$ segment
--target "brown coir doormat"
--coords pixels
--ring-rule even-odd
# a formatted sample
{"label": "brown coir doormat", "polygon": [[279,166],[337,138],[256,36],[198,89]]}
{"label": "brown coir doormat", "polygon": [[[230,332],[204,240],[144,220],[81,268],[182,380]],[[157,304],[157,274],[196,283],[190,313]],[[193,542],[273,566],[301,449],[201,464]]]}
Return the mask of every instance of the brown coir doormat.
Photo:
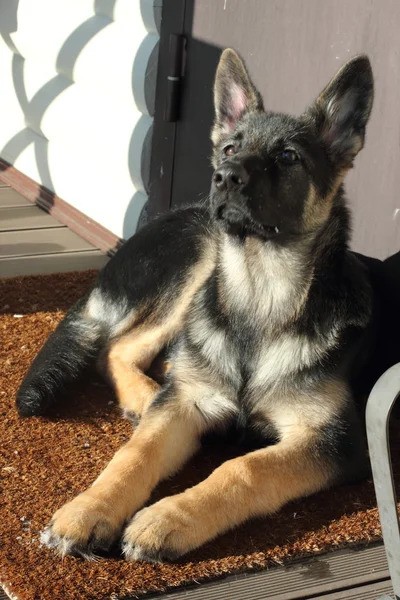
{"label": "brown coir doormat", "polygon": [[[98,600],[133,597],[246,570],[265,568],[300,557],[328,551],[354,543],[365,544],[380,538],[380,528],[372,483],[368,481],[360,485],[341,487],[289,505],[276,516],[254,521],[228,533],[174,564],[127,563],[116,553],[97,562],[88,562],[72,557],[61,559],[39,543],[39,534],[55,510],[91,483],[122,443],[131,435],[131,425],[120,418],[113,394],[99,381],[86,382],[72,391],[68,399],[47,418],[19,419],[14,407],[16,390],[31,360],[73,301],[85,291],[95,276],[94,272],[20,277],[0,281],[0,330],[1,416],[0,420],[1,458],[0,581],[20,600]],[[234,449],[221,445],[204,450],[177,476],[157,487],[154,499],[180,491],[202,479],[220,462],[233,454]],[[400,462],[400,435],[392,434],[393,457],[396,468]]]}

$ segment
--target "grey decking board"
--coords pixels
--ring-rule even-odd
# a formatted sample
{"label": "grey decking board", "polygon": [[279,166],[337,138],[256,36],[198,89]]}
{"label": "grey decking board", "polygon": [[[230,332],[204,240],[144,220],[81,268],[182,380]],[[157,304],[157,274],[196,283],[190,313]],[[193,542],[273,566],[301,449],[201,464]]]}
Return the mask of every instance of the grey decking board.
{"label": "grey decking board", "polygon": [[[383,545],[361,548],[357,550],[343,550],[324,555],[316,559],[307,559],[287,567],[279,567],[259,573],[231,576],[223,580],[208,583],[200,584],[195,588],[191,587],[174,593],[159,594],[146,596],[146,599],[156,598],[163,600],[299,600],[377,600],[380,595],[385,594],[394,599],[390,582],[385,576],[387,570],[383,568],[385,563]],[[348,575],[352,569],[356,577],[360,572],[360,568],[365,560],[368,565],[367,569],[363,568],[365,580],[365,585],[359,585],[355,587],[351,577],[340,579],[340,571],[345,565]],[[293,583],[303,571],[304,582],[299,595],[294,595]],[[330,582],[332,575],[335,580],[336,591],[332,591],[331,586],[319,582],[323,578]],[[279,574],[278,586],[270,585],[272,579]],[[365,572],[371,570],[370,576],[374,577],[375,581],[371,583],[372,579]],[[321,569],[321,565],[324,561],[329,567]]]}
{"label": "grey decking board", "polygon": [[31,202],[25,198],[20,194],[14,190],[8,187],[4,183],[2,187],[1,182],[0,183],[0,207],[5,207],[28,206],[32,206],[32,202]]}
{"label": "grey decking board", "polygon": [[107,262],[109,258],[99,250],[94,249],[80,252],[70,252],[41,255],[14,257],[0,259],[0,277],[10,277],[19,275],[44,274],[91,269],[101,269]]}
{"label": "grey decking board", "polygon": [[[8,591],[8,587],[7,585],[0,582],[0,600],[10,600],[11,597],[13,600],[17,600],[17,596]],[[7,589],[7,593],[6,591]]]}
{"label": "grey decking board", "polygon": [[384,581],[378,582],[362,586],[356,588],[343,590],[332,594],[325,594],[321,596],[313,597],[313,600],[377,600],[381,595],[386,594],[391,598],[394,598],[393,590],[389,579]]}
{"label": "grey decking board", "polygon": [[28,206],[0,207],[0,231],[16,231],[60,227],[64,227],[61,223],[43,210],[36,206],[31,205]]}
{"label": "grey decking board", "polygon": [[[287,567],[278,567],[258,573],[230,576],[225,579],[211,583],[205,583],[176,592],[171,592],[158,597],[162,600],[219,600],[225,598],[232,600],[304,600],[318,595],[327,594],[339,590],[386,579],[389,577],[384,549],[382,545],[359,548],[358,550],[348,549],[323,555],[315,559],[304,560]],[[157,595],[152,595],[148,597],[156,599]]]}
{"label": "grey decking board", "polygon": [[69,271],[101,268],[109,260],[106,255],[63,225],[46,212],[26,200],[19,194],[10,188],[0,186],[0,277]]}
{"label": "grey decking board", "polygon": [[56,254],[67,252],[73,252],[87,250],[94,250],[93,246],[65,227],[61,227],[63,228],[6,232],[0,233],[0,257],[15,257],[20,256]]}

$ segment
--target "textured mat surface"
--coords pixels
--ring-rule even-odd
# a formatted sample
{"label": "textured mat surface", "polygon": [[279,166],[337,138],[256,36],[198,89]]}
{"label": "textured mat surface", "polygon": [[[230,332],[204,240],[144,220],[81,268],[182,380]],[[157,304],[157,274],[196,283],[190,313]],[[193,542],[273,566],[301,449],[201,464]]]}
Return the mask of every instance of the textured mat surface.
{"label": "textured mat surface", "polygon": [[[63,560],[39,544],[40,532],[55,510],[91,483],[122,443],[130,436],[131,426],[120,418],[112,392],[99,381],[94,380],[76,387],[65,402],[47,418],[19,419],[14,406],[16,390],[31,360],[73,301],[83,293],[94,278],[93,272],[0,279],[0,413],[1,536],[0,555],[0,581],[21,600],[100,600],[141,595],[245,570],[270,567],[298,557],[328,551],[355,543],[368,543],[380,537],[380,527],[371,480],[355,486],[341,487],[289,505],[276,516],[251,522],[222,536],[175,564],[150,565],[145,563],[126,563],[117,553],[92,564],[69,556]],[[205,449],[177,476],[159,486],[152,499],[180,491],[204,478],[218,463],[235,453],[235,449],[221,444]],[[400,435],[393,432],[391,438],[395,471],[400,463]]]}

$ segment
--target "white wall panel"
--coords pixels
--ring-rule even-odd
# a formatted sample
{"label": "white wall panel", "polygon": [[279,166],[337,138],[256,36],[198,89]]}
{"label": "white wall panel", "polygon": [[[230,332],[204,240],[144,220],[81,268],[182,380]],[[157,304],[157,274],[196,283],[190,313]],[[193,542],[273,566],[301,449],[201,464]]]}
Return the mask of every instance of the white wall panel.
{"label": "white wall panel", "polygon": [[160,0],[12,0],[0,0],[0,145],[0,156],[30,177],[49,188],[66,201],[120,237],[127,237],[135,231],[137,220],[147,198],[144,182],[142,154],[144,141],[149,139],[154,101],[148,89],[154,90],[154,81],[149,81],[146,75],[149,59],[153,61],[157,51],[158,36],[156,24]]}

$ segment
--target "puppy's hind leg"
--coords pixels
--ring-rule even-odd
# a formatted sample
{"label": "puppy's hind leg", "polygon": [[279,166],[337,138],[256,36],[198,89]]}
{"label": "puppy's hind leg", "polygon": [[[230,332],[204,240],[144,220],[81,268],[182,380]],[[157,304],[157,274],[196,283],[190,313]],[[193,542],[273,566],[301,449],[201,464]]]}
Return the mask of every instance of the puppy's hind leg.
{"label": "puppy's hind leg", "polygon": [[159,391],[161,387],[158,383],[145,374],[166,341],[166,337],[160,329],[158,330],[142,327],[141,330],[135,330],[113,343],[108,352],[107,361],[108,374],[115,388],[119,403],[124,415],[136,423]]}

